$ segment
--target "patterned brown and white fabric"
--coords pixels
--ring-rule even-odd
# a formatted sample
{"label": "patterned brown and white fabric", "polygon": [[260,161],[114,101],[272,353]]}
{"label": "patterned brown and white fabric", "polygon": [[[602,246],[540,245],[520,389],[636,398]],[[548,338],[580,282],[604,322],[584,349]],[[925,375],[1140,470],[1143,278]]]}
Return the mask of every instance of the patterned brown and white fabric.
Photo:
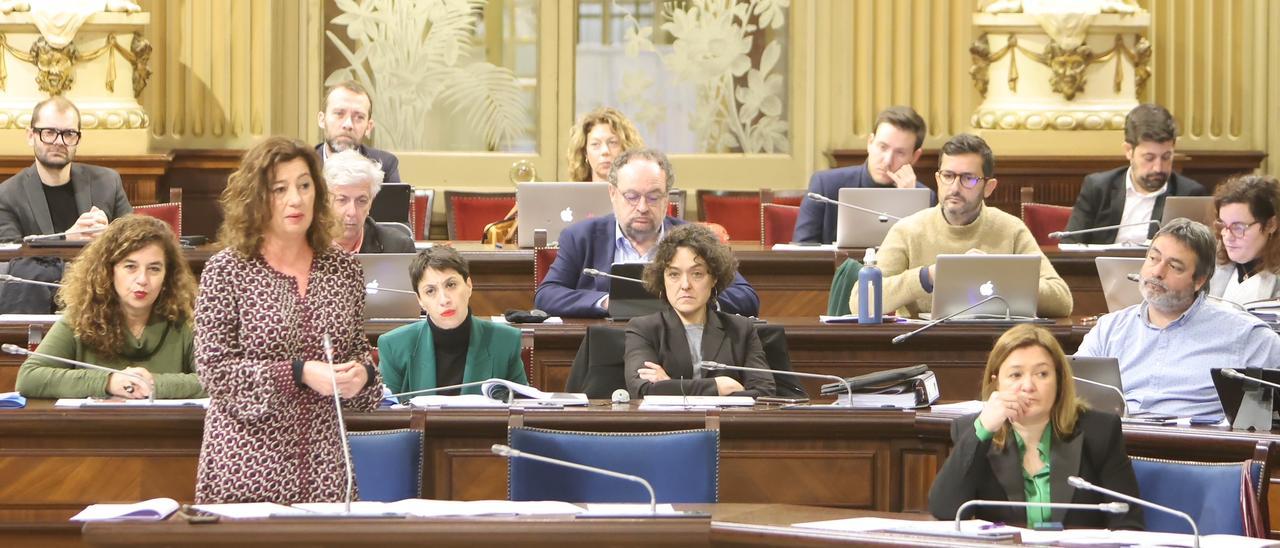
{"label": "patterned brown and white fabric", "polygon": [[[314,258],[305,297],[298,294],[296,279],[272,269],[261,256],[247,257],[229,248],[212,256],[203,271],[196,311],[195,362],[198,376],[212,399],[205,421],[197,478],[196,501],[201,503],[266,502],[283,503],[342,501],[345,494],[345,467],[333,400],[294,382],[291,364],[295,358],[324,361],[323,337],[327,332],[333,340],[335,361],[373,363],[361,320],[365,297],[362,269],[355,258],[334,248]],[[380,375],[355,397],[344,401],[345,408],[370,411],[378,404],[382,389]]]}

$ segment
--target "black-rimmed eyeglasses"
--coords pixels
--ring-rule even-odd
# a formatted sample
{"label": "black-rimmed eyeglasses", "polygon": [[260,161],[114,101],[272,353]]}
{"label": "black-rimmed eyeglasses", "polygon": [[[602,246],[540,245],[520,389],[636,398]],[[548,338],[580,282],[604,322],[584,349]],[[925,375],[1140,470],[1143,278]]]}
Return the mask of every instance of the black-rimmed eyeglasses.
{"label": "black-rimmed eyeglasses", "polygon": [[936,174],[939,182],[948,185],[955,184],[958,180],[964,188],[972,189],[989,178],[979,175],[967,173],[958,173],[950,171],[937,171]]}
{"label": "black-rimmed eyeglasses", "polygon": [[64,145],[70,146],[76,146],[81,139],[82,131],[69,129],[65,130],[61,130],[54,128],[39,128],[33,127],[32,131],[36,133],[41,141],[46,144],[55,144],[60,136]]}

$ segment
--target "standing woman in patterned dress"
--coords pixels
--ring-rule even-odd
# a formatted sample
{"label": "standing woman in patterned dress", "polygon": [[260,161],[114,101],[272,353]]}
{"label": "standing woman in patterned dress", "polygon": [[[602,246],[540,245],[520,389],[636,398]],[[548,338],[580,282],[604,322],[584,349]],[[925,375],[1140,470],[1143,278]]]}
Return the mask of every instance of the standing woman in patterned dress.
{"label": "standing woman in patterned dress", "polygon": [[361,267],[353,256],[332,245],[337,226],[317,156],[307,144],[274,136],[247,151],[238,170],[231,175],[220,199],[226,215],[218,239],[227,247],[210,258],[203,271],[196,310],[195,360],[198,376],[212,399],[205,420],[195,498],[201,504],[263,501],[281,503],[340,501],[345,497],[346,473],[323,338],[328,334],[333,342],[337,388],[346,407],[365,411],[376,407],[382,388],[363,329],[364,286]]}

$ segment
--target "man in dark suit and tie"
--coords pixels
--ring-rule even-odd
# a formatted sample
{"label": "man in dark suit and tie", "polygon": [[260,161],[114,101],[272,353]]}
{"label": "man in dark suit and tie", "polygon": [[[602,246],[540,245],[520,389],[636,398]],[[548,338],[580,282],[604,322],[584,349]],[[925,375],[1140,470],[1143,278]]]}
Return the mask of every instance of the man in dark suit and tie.
{"label": "man in dark suit and tie", "polygon": [[[926,122],[916,111],[906,106],[894,106],[881,111],[877,116],[873,130],[867,139],[867,162],[862,165],[838,168],[816,172],[811,178],[808,191],[822,195],[833,200],[838,200],[840,188],[928,188],[916,178],[912,165],[920,158],[926,131]],[[792,238],[793,242],[833,243],[836,238],[838,206],[806,198],[802,203]],[[931,201],[936,205],[936,193]]]}
{"label": "man in dark suit and tie", "polygon": [[36,162],[0,184],[0,241],[16,241],[30,235],[71,232],[66,239],[91,239],[112,220],[132,212],[119,174],[112,169],[73,162],[81,136],[80,113],[76,106],[62,96],[55,96],[37,104],[33,111],[26,137],[34,152]]}
{"label": "man in dark suit and tie", "polygon": [[372,104],[370,95],[364,86],[352,79],[335,85],[329,89],[326,95],[322,111],[317,114],[318,125],[324,135],[324,142],[316,146],[316,152],[323,160],[336,153],[351,149],[355,149],[368,158],[377,162],[384,175],[382,183],[400,183],[401,179],[398,170],[398,158],[390,152],[364,145],[363,140],[368,137],[375,125],[371,115]]}
{"label": "man in dark suit and tie", "polygon": [[[580,221],[566,228],[560,235],[557,256],[535,294],[535,307],[553,315],[567,317],[603,317],[607,314],[609,279],[593,277],[582,272],[587,267],[608,273],[614,263],[651,262],[658,243],[671,228],[685,222],[667,216],[669,191],[674,186],[675,175],[665,154],[656,150],[640,148],[626,151],[614,160],[609,177],[609,193],[613,208],[613,214]],[[736,273],[733,282],[717,299],[722,311],[748,316],[759,314],[759,296],[740,274]]]}
{"label": "man in dark suit and tie", "polygon": [[[1207,196],[1206,188],[1196,181],[1171,171],[1178,129],[1176,121],[1168,110],[1156,104],[1140,104],[1126,116],[1123,148],[1130,165],[1086,176],[1066,229],[1070,231],[1120,225],[1129,225],[1162,219],[1165,196]],[[1063,242],[1095,244],[1141,243],[1153,237],[1158,227],[1153,224],[1138,225],[1118,229],[1094,232],[1064,237]]]}

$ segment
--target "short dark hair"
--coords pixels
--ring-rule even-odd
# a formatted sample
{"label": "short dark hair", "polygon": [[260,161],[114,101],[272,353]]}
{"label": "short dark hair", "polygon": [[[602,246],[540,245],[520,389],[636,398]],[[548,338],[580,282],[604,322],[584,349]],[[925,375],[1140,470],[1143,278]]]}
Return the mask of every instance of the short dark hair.
{"label": "short dark hair", "polygon": [[413,292],[417,293],[419,284],[424,273],[428,268],[439,271],[451,269],[457,272],[465,281],[469,279],[469,268],[468,261],[452,246],[436,244],[419,252],[412,262],[410,268],[410,275]]}
{"label": "short dark hair", "polygon": [[927,131],[927,126],[925,121],[912,107],[899,105],[889,107],[879,112],[872,128],[873,133],[877,131],[881,124],[887,123],[900,130],[912,132],[916,138],[914,150],[921,150]]}
{"label": "short dark hair", "polygon": [[1176,140],[1178,132],[1178,125],[1172,114],[1162,106],[1150,103],[1145,103],[1137,106],[1128,113],[1125,119],[1124,139],[1130,146],[1136,146],[1143,141],[1162,143]]}
{"label": "short dark hair", "polygon": [[716,279],[713,289],[712,300],[733,282],[738,262],[731,249],[721,241],[709,228],[701,224],[689,223],[678,226],[670,231],[658,244],[653,261],[646,266],[642,276],[646,289],[665,301],[666,297],[664,274],[680,247],[688,248],[706,263],[709,273]]}
{"label": "short dark hair", "polygon": [[1152,239],[1154,241],[1162,236],[1169,236],[1177,240],[1192,250],[1196,257],[1196,264],[1192,275],[1196,279],[1205,279],[1206,283],[1200,288],[1200,293],[1209,290],[1207,280],[1212,274],[1215,268],[1216,241],[1209,228],[1198,222],[1184,218],[1178,218],[1168,223],[1158,231]]}
{"label": "short dark hair", "polygon": [[60,112],[71,111],[75,113],[77,126],[77,130],[82,129],[81,115],[77,106],[71,101],[60,95],[55,95],[37,103],[33,109],[30,123],[30,127],[37,127],[41,111],[47,106],[51,106]]}
{"label": "short dark hair", "polygon": [[[1272,175],[1235,175],[1217,186],[1214,193],[1215,211],[1220,211],[1223,206],[1235,203],[1245,204],[1256,222],[1262,223],[1264,231],[1268,222],[1276,218],[1280,210],[1280,180]],[[1280,270],[1280,236],[1272,233],[1260,255],[1263,270],[1273,272]],[[1219,245],[1217,255],[1218,264],[1224,264],[1230,262],[1224,246]],[[1215,230],[1214,235],[1220,244],[1222,230]]]}
{"label": "short dark hair", "polygon": [[348,79],[330,86],[326,88],[322,102],[322,107],[321,112],[327,112],[328,99],[334,90],[339,89],[344,89],[356,94],[364,96],[369,102],[369,109],[368,116],[372,119],[372,113],[373,103],[371,95],[365,86],[359,82],[353,79]]}
{"label": "short dark hair", "polygon": [[613,161],[609,174],[609,183],[616,187],[618,183],[618,171],[630,162],[639,159],[649,160],[658,164],[665,176],[666,191],[670,191],[675,186],[675,173],[667,156],[659,150],[648,148],[637,148],[624,151]]}
{"label": "short dark hair", "polygon": [[954,136],[941,147],[941,154],[947,156],[957,156],[965,154],[977,154],[981,156],[983,165],[983,177],[990,178],[994,176],[994,161],[993,154],[989,146],[981,137],[972,134],[962,133]]}

